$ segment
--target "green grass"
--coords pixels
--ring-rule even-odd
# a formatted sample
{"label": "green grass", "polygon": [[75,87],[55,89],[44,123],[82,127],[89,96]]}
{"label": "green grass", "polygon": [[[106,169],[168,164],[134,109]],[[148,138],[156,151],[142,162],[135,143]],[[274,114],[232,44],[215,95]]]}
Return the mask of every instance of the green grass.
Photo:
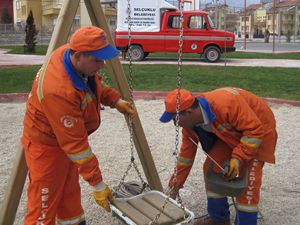
{"label": "green grass", "polygon": [[[225,58],[242,59],[289,59],[300,60],[300,53],[275,53],[277,54],[269,53],[265,53],[247,52],[232,52],[225,54],[221,54],[221,58]],[[178,58],[177,53],[150,53],[148,57],[159,57]],[[183,56],[184,59],[196,59],[200,57],[200,55],[199,54],[191,53],[184,53]]]}
{"label": "green grass", "polygon": [[[251,59],[257,58],[258,59],[291,59],[300,60],[300,53],[275,53],[277,54],[270,53],[266,53],[244,52],[230,52],[232,53],[227,53],[226,56],[228,58]],[[24,53],[24,49],[23,46],[0,46],[0,48],[6,48],[11,50],[7,53],[14,54],[30,54],[28,53]],[[149,57],[160,57],[177,58],[177,53],[151,53],[150,52]],[[48,46],[44,45],[37,45],[36,48],[36,52],[31,54],[41,55],[45,55],[47,51]],[[183,57],[187,59],[193,58],[197,59],[201,56],[198,54],[189,53],[185,53],[184,52]],[[226,54],[222,54],[222,58],[224,58]]]}
{"label": "green grass", "polygon": [[22,46],[0,46],[0,48],[11,49],[6,53],[13,54],[18,54],[35,55],[46,55],[47,50],[48,46],[44,45],[37,45],[35,48],[35,52],[33,53],[24,53],[24,47]]}
{"label": "green grass", "polygon": [[[202,92],[226,86],[233,86],[246,89],[260,96],[265,97],[281,98],[300,101],[300,91],[299,87],[300,81],[300,69],[288,68],[236,67],[214,67],[192,66],[183,66],[183,72],[182,87],[197,92]],[[133,84],[134,90],[161,91],[169,91],[176,88],[177,80],[177,65],[134,65]],[[30,91],[31,85],[39,66],[31,66],[27,67],[7,68],[0,68],[0,89],[2,93],[13,92],[26,92]],[[128,75],[128,66],[124,64],[124,70]],[[105,77],[108,77],[107,72],[103,70]],[[108,82],[110,83],[109,79],[107,78]]]}

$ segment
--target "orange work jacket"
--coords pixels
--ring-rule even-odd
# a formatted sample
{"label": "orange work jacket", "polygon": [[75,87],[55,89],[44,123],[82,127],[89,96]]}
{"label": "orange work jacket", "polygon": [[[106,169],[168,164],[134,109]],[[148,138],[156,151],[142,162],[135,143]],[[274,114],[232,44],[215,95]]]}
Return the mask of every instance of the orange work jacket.
{"label": "orange work jacket", "polygon": [[[214,134],[221,140],[227,144],[232,150],[232,157],[236,158],[246,163],[252,159],[256,159],[270,163],[275,163],[275,155],[274,155],[277,138],[276,123],[273,113],[264,100],[253,94],[244,90],[230,87],[226,87],[201,94],[195,97],[204,97],[208,103],[212,111],[216,117],[211,123]],[[177,181],[178,187],[182,187],[188,175],[193,164],[197,149],[197,147],[190,139],[197,143],[199,142],[198,135],[192,130],[182,129],[182,143],[177,166],[178,170]],[[171,178],[169,185],[172,183]]]}
{"label": "orange work jacket", "polygon": [[114,89],[109,87],[103,82],[101,77],[97,75],[88,78],[88,86],[76,72],[69,59],[69,45],[67,44],[54,51],[47,63],[45,63],[37,74],[27,101],[22,140],[23,147],[26,148],[29,141],[32,141],[62,149],[72,161],[78,165],[80,175],[93,186],[102,180],[101,172],[98,166],[98,161],[91,149],[88,142],[88,135],[94,132],[100,125],[100,104],[113,107],[116,102],[120,98],[120,94]]}

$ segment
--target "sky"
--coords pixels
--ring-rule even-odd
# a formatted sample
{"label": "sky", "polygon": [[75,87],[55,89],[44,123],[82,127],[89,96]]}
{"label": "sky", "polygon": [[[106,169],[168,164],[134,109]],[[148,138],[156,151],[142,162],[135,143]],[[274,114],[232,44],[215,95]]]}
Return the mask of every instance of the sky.
{"label": "sky", "polygon": [[[230,7],[243,8],[244,8],[244,0],[226,0],[226,4],[230,6]],[[246,0],[246,4],[247,6],[251,4],[260,3],[260,0]],[[211,0],[201,0],[201,7],[208,3],[210,3],[213,1]],[[171,3],[172,4],[177,5],[178,3],[178,1],[176,0],[166,0],[166,1]],[[217,0],[219,4],[224,4],[225,0]],[[192,0],[195,1],[197,5],[199,2],[199,0]]]}
{"label": "sky", "polygon": [[[240,8],[244,7],[244,0],[226,0],[226,4],[233,7],[242,7]],[[258,3],[260,3],[260,0],[246,0],[246,4],[248,5]],[[202,2],[203,4],[213,2],[210,0],[201,0],[201,4]],[[224,3],[224,0],[219,0],[219,3]]]}

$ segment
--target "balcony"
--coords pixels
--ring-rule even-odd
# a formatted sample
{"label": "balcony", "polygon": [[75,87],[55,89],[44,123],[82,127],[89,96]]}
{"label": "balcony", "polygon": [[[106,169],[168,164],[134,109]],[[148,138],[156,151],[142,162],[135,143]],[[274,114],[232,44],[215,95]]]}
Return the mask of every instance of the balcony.
{"label": "balcony", "polygon": [[57,0],[55,1],[51,1],[53,2],[47,1],[43,1],[42,6],[42,12],[43,16],[48,15],[58,15],[60,10],[62,6],[62,2],[61,0]]}
{"label": "balcony", "polygon": [[294,24],[295,21],[290,19],[291,20],[284,20],[283,19],[282,24],[287,25]]}

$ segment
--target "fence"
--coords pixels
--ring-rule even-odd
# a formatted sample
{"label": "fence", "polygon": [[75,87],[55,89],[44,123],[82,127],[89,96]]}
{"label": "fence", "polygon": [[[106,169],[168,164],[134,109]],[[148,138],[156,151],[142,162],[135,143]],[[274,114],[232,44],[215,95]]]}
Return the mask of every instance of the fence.
{"label": "fence", "polygon": [[[5,24],[0,24],[0,45],[23,45],[25,42],[25,25]],[[54,27],[52,26],[48,27],[43,26],[38,28],[37,27],[38,32],[37,37],[37,45],[45,45],[49,44],[53,31]],[[72,34],[78,27],[78,25],[73,25],[70,34]]]}

